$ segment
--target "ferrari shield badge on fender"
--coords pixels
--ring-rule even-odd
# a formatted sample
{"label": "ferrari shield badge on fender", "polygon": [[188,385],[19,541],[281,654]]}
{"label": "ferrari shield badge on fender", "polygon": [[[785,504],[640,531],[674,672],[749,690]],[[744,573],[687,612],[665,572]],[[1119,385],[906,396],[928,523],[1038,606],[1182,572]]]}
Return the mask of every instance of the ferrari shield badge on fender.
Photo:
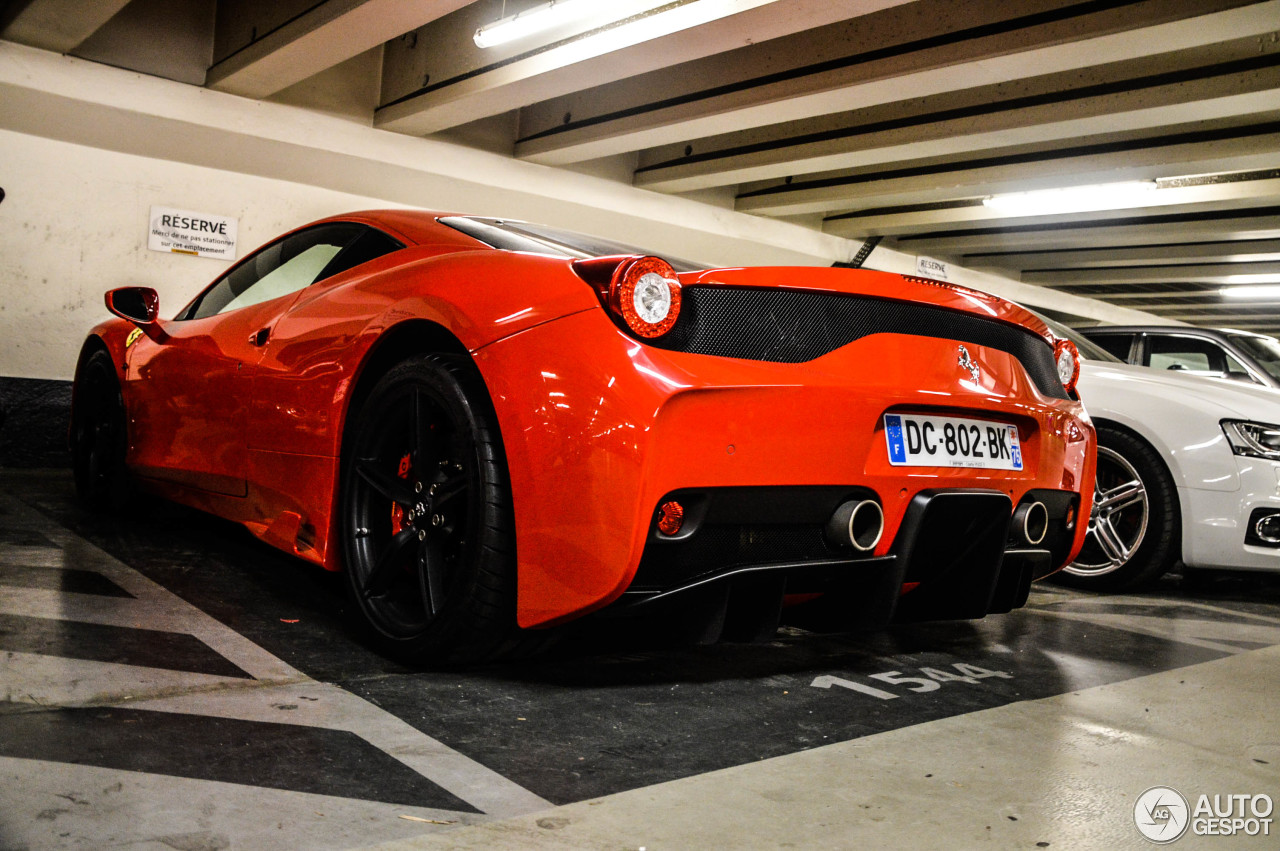
{"label": "ferrari shield badge on fender", "polygon": [[141,329],[135,328],[128,335],[125,342],[125,347],[128,348],[132,346],[143,333]]}

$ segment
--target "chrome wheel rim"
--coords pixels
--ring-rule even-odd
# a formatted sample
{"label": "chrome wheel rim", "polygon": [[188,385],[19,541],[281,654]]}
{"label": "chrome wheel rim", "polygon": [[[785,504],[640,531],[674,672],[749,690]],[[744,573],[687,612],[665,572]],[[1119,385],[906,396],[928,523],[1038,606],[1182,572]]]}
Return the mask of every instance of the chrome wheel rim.
{"label": "chrome wheel rim", "polygon": [[1081,576],[1100,576],[1119,570],[1131,561],[1145,538],[1149,517],[1149,500],[1145,485],[1134,466],[1120,454],[1106,447],[1099,447],[1093,506],[1090,514],[1085,543],[1077,560],[1065,569],[1068,573]]}

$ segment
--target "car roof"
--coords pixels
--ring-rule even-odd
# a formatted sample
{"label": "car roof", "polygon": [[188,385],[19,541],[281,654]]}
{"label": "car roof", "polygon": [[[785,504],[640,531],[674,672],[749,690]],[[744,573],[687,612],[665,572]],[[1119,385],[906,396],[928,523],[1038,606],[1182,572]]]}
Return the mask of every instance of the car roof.
{"label": "car roof", "polygon": [[1088,338],[1095,335],[1106,336],[1128,333],[1157,333],[1224,338],[1228,334],[1249,333],[1191,326],[1154,325],[1146,326],[1135,325],[1116,326],[1109,325],[1105,326],[1091,326],[1077,329]]}
{"label": "car roof", "polygon": [[480,246],[481,244],[459,232],[438,222],[439,217],[451,215],[446,212],[412,209],[379,209],[358,211],[328,217],[312,224],[333,221],[349,221],[371,224],[393,232],[417,244],[444,242]]}

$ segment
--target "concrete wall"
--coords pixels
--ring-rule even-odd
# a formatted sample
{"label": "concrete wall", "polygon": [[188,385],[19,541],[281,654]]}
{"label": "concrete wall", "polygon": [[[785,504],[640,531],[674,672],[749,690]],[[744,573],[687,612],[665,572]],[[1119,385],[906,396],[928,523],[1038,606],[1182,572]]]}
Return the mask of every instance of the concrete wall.
{"label": "concrete wall", "polygon": [[171,315],[229,265],[228,261],[148,250],[147,245],[148,213],[153,204],[238,218],[240,256],[280,232],[334,212],[387,205],[386,201],[278,180],[119,153],[0,130],[0,185],[5,192],[0,214],[0,375],[30,378],[70,379],[79,347],[89,327],[108,317],[101,296],[108,289],[133,283],[154,287],[160,294],[163,314]]}
{"label": "concrete wall", "polygon": [[146,249],[147,217],[152,204],[239,218],[239,257],[281,231],[325,215],[369,207],[410,206],[538,220],[671,251],[674,255],[721,264],[826,264],[850,257],[857,246],[837,237],[637,189],[602,177],[565,172],[446,142],[403,136],[292,106],[253,101],[0,41],[0,185],[5,192],[0,218],[0,376],[69,379],[83,333],[104,315],[101,292],[130,282],[155,286],[165,313],[174,311],[229,264],[222,261],[159,253]]}
{"label": "concrete wall", "polygon": [[[148,211],[155,204],[239,219],[239,257],[279,232],[322,216],[362,208],[403,205],[543,221],[716,265],[827,265],[852,258],[861,244],[793,224],[738,213],[720,206],[639,189],[617,179],[542,166],[439,139],[419,138],[377,130],[348,116],[327,114],[286,104],[257,101],[0,41],[0,186],[6,193],[0,216],[0,377],[68,380],[85,331],[106,315],[100,296],[107,288],[134,283],[153,286],[161,293],[162,311],[171,315],[230,262],[149,251],[146,246]],[[1118,321],[1139,321],[1146,315],[959,269],[951,279],[1061,310]],[[879,247],[867,266],[913,272],[911,258]]]}

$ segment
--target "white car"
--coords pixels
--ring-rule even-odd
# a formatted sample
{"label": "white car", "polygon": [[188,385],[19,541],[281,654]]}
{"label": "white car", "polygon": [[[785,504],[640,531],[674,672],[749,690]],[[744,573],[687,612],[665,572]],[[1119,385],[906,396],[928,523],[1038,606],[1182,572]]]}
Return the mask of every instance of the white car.
{"label": "white car", "polygon": [[1065,584],[1102,590],[1127,589],[1153,581],[1180,559],[1187,567],[1280,571],[1280,391],[1225,379],[1203,378],[1124,364],[1070,329],[1050,320],[1052,331],[1075,342],[1083,358],[1077,390],[1099,432],[1097,487],[1085,545],[1077,560],[1054,577]]}

